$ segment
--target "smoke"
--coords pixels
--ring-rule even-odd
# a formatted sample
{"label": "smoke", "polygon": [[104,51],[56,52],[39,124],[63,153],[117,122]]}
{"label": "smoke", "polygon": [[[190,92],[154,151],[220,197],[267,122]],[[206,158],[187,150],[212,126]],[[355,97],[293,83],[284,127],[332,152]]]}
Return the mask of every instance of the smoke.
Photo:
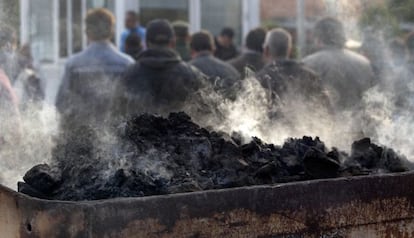
{"label": "smoke", "polygon": [[[21,180],[26,171],[36,164],[51,162],[51,152],[54,145],[54,137],[57,133],[59,117],[54,107],[49,105],[41,105],[37,103],[27,103],[24,110],[20,111],[20,118],[14,117],[7,118],[5,117],[2,118],[2,136],[3,140],[0,146],[0,176],[1,180],[0,183],[14,189],[17,181]],[[4,114],[4,109],[0,114]]]}

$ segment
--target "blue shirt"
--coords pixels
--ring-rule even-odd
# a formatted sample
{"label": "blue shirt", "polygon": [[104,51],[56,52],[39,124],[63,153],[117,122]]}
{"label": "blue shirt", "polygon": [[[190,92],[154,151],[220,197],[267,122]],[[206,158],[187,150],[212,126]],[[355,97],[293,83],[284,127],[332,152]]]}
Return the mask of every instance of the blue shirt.
{"label": "blue shirt", "polygon": [[120,50],[123,52],[125,52],[125,42],[127,38],[131,33],[135,33],[139,35],[141,39],[142,43],[145,49],[145,42],[146,30],[144,27],[138,26],[131,30],[129,29],[124,30],[121,35]]}

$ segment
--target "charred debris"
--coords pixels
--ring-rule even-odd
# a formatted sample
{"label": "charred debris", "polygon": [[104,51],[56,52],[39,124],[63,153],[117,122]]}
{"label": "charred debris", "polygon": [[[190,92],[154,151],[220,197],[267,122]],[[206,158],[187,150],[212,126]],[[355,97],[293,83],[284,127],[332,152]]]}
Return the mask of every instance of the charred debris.
{"label": "charred debris", "polygon": [[273,184],[316,179],[410,171],[414,167],[408,160],[391,149],[373,144],[369,138],[354,142],[349,155],[334,148],[329,150],[319,138],[304,137],[300,139],[289,138],[282,146],[265,143],[258,138],[254,138],[245,145],[237,134],[230,136],[226,134],[208,130],[193,123],[190,117],[184,113],[173,113],[167,118],[146,114],[134,117],[115,129],[114,135],[103,142],[99,131],[86,127],[62,135],[55,149],[53,163],[36,165],[25,174],[23,181],[18,183],[19,191],[34,197],[57,200],[94,200],[121,197],[136,197],[178,193],[266,184]]}

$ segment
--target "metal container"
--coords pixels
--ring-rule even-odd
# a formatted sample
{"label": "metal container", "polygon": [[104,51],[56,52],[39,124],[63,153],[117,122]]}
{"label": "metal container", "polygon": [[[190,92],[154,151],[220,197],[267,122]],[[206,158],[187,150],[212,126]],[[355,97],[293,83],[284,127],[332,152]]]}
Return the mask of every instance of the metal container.
{"label": "metal container", "polygon": [[408,237],[414,237],[414,173],[333,179],[293,183],[271,186],[259,186],[181,194],[138,198],[128,198],[83,202],[72,202],[50,201],[31,198],[13,191],[4,187],[0,187],[0,238],[31,237],[71,237],[75,238],[92,237],[106,238],[119,237]]}

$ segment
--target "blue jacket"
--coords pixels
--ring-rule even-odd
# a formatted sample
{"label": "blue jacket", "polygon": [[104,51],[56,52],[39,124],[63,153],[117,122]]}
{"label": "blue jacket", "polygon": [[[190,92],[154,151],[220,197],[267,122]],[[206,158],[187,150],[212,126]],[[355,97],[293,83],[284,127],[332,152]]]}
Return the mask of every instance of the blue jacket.
{"label": "blue jacket", "polygon": [[127,38],[131,33],[135,33],[139,35],[137,36],[140,36],[142,43],[145,49],[145,41],[146,33],[146,29],[140,26],[137,26],[137,27],[131,30],[129,29],[124,30],[121,35],[120,50],[123,52],[125,52],[125,43]]}
{"label": "blue jacket", "polygon": [[71,123],[71,125],[76,125],[82,123],[92,124],[103,122],[110,105],[113,92],[114,84],[126,70],[128,66],[133,64],[134,60],[130,57],[120,52],[109,42],[94,42],[89,45],[87,49],[69,58],[66,64],[63,79],[57,97],[56,105],[62,117],[62,124]]}

